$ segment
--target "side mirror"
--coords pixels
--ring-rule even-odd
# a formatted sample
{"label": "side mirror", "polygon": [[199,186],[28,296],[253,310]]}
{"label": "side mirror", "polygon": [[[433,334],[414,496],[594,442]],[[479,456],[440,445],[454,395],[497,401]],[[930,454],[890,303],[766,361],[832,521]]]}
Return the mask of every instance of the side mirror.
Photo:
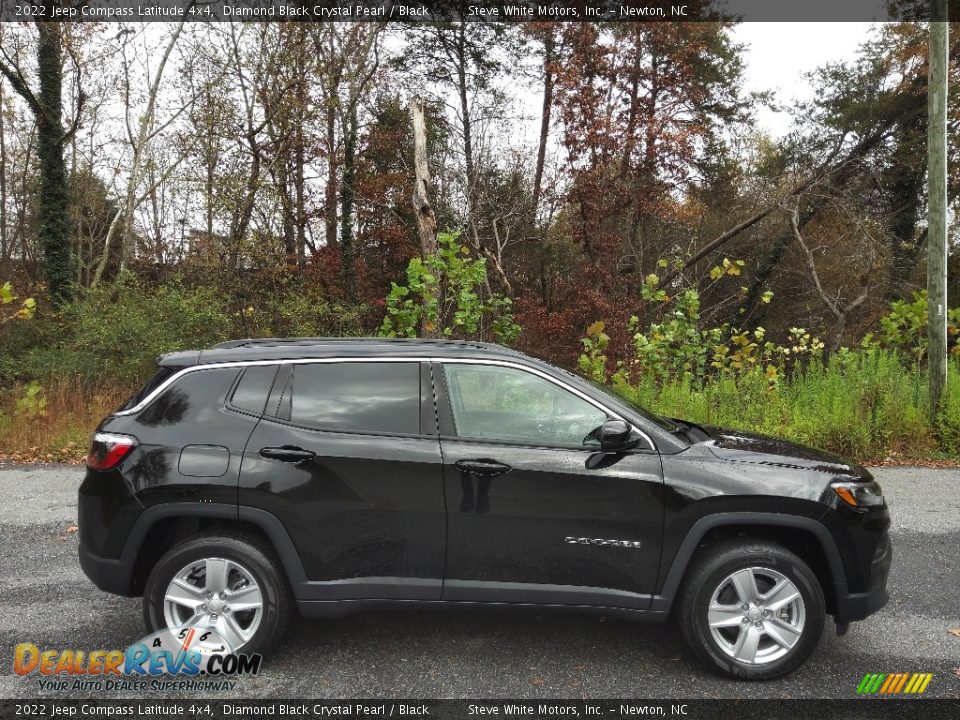
{"label": "side mirror", "polygon": [[632,428],[627,422],[617,419],[606,420],[601,429],[601,450],[607,452],[614,452],[628,449],[634,447],[637,443],[636,439],[631,439]]}

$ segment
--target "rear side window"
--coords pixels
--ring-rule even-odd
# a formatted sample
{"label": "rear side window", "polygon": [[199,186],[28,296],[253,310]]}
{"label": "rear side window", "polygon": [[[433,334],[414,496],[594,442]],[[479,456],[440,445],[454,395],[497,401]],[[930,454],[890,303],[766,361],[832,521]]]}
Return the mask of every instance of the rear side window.
{"label": "rear side window", "polygon": [[237,384],[231,399],[231,405],[237,409],[259,415],[263,413],[267,398],[270,392],[278,366],[273,364],[265,366],[253,366],[246,368]]}
{"label": "rear side window", "polygon": [[415,434],[420,433],[420,369],[418,363],[399,363],[352,362],[296,365],[293,371],[292,394],[289,420],[299,425],[340,431]]}
{"label": "rear side window", "polygon": [[146,383],[130,398],[118,409],[124,411],[132,408],[137,405],[181,368],[161,366],[153,377]]}

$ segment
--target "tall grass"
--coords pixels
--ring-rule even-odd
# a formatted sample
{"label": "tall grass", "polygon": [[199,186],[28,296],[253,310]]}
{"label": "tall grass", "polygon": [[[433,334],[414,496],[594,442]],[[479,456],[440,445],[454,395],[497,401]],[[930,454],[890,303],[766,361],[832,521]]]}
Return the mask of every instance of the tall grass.
{"label": "tall grass", "polygon": [[780,436],[859,460],[879,460],[893,455],[920,460],[934,454],[960,455],[960,362],[950,363],[947,387],[936,422],[932,421],[927,393],[927,375],[893,351],[875,348],[834,356],[826,363],[812,362],[771,385],[760,368],[702,381],[691,379],[660,381],[646,379],[615,385],[616,391],[662,415],[683,418],[698,423],[746,430]]}
{"label": "tall grass", "polygon": [[49,381],[45,386],[33,385],[40,390],[30,396],[28,384],[18,384],[0,394],[0,457],[11,457],[18,460],[71,462],[82,459],[86,454],[90,435],[102,418],[117,409],[132,392],[127,388],[121,388],[108,382],[84,383],[73,377]]}

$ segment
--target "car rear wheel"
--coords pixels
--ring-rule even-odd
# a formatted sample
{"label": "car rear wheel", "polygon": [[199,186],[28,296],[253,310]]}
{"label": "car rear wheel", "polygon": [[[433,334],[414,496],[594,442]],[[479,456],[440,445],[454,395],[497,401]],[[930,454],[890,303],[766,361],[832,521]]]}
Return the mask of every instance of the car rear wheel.
{"label": "car rear wheel", "polygon": [[228,536],[194,538],[173,548],[163,555],[151,572],[145,587],[143,608],[145,622],[151,631],[191,626],[212,630],[227,643],[232,651],[260,652],[274,645],[285,631],[290,615],[290,596],[281,570],[271,554],[249,540]]}
{"label": "car rear wheel", "polygon": [[728,676],[743,679],[769,679],[789,673],[805,661],[817,645],[824,625],[825,605],[822,590],[814,573],[797,555],[774,543],[758,540],[737,538],[708,549],[695,560],[682,587],[679,599],[679,621],[684,638],[695,654],[710,667]]}

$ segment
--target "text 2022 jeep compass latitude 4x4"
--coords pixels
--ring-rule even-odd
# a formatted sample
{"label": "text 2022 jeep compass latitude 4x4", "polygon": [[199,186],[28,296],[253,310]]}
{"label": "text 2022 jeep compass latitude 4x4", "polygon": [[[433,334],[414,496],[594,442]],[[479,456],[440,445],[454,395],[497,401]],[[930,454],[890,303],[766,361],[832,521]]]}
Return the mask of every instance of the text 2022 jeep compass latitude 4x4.
{"label": "text 2022 jeep compass latitude 4x4", "polygon": [[816,646],[829,613],[840,631],[884,606],[890,558],[889,513],[879,487],[865,470],[815,450],[775,439],[703,427],[651,415],[578,376],[511,350],[483,343],[370,339],[268,339],[227,342],[207,350],[171,353],[159,359],[159,373],[124,406],[101,423],[94,436],[79,499],[80,560],[86,574],[104,591],[144,598],[144,618],[151,630],[191,625],[214,629],[234,650],[257,651],[277,642],[295,609],[306,616],[335,616],[370,608],[417,606],[522,606],[593,611],[640,620],[662,621],[673,613],[689,646],[702,661],[730,676],[755,679],[779,676],[800,665]]}

